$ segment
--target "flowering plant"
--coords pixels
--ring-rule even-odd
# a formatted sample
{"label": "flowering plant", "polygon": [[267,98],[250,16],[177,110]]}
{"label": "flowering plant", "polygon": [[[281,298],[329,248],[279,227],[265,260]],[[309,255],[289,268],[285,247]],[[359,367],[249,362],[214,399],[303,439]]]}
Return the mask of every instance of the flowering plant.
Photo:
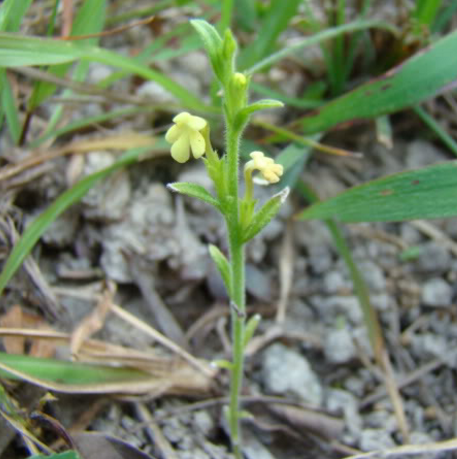
{"label": "flowering plant", "polygon": [[222,277],[231,300],[232,334],[233,357],[231,362],[225,361],[217,362],[223,367],[228,369],[231,373],[230,403],[226,412],[230,431],[233,450],[236,458],[241,459],[240,438],[240,420],[242,416],[239,405],[239,394],[242,386],[244,351],[245,347],[254,333],[260,319],[257,314],[247,321],[245,299],[245,262],[244,245],[259,233],[275,216],[288,194],[287,188],[272,197],[257,210],[253,192],[253,171],[258,170],[265,180],[270,183],[278,182],[283,173],[283,167],[257,150],[249,155],[252,159],[244,165],[245,195],[241,198],[239,194],[239,145],[242,133],[249,121],[250,115],[255,111],[283,106],[281,102],[274,100],[263,100],[250,104],[247,99],[250,76],[235,71],[235,57],[237,46],[230,30],[226,30],[223,40],[214,27],[202,20],[192,20],[192,24],[202,39],[211,62],[212,67],[221,87],[223,96],[223,109],[226,127],[226,153],[221,157],[213,150],[210,139],[209,125],[205,119],[183,112],[173,118],[174,125],[167,132],[165,138],[171,145],[171,154],[176,161],[183,163],[190,159],[190,151],[195,158],[203,157],[208,173],[214,183],[216,192],[215,196],[199,185],[191,183],[173,183],[168,185],[172,190],[200,199],[214,206],[222,213],[226,222],[229,246],[229,255],[228,259],[217,247],[210,245],[209,251]]}

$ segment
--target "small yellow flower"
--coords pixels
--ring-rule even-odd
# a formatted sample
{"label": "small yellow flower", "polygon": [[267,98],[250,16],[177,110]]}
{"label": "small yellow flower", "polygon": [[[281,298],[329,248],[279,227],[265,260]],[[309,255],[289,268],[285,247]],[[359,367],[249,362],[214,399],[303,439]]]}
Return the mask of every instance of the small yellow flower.
{"label": "small yellow flower", "polygon": [[263,153],[259,151],[255,151],[250,154],[252,160],[246,163],[245,168],[245,174],[251,174],[255,170],[259,170],[261,173],[264,179],[271,183],[275,183],[279,182],[280,178],[283,174],[283,166],[274,162],[272,158],[265,157]]}
{"label": "small yellow flower", "polygon": [[205,153],[206,146],[204,137],[201,132],[207,125],[207,121],[201,117],[193,116],[186,112],[182,112],[173,118],[174,125],[168,130],[165,136],[166,141],[172,144],[171,151],[172,156],[178,163],[183,163],[189,160],[190,156],[190,150],[195,158],[198,159]]}

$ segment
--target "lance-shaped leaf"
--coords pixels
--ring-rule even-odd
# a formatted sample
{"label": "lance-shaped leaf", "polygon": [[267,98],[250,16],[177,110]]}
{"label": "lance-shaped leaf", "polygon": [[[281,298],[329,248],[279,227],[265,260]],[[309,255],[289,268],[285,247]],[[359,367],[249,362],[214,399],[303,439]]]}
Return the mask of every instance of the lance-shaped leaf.
{"label": "lance-shaped leaf", "polygon": [[266,109],[277,108],[283,107],[284,105],[283,103],[277,100],[271,99],[262,99],[258,101],[249,105],[240,111],[238,115],[240,117],[246,117],[254,112]]}
{"label": "lance-shaped leaf", "polygon": [[230,266],[228,261],[224,254],[214,245],[210,244],[209,249],[210,254],[218,269],[224,282],[227,292],[230,297],[231,291],[231,275]]}
{"label": "lance-shaped leaf", "polygon": [[246,347],[253,336],[260,322],[261,318],[260,314],[256,314],[250,318],[247,323],[245,328],[244,341],[244,347]]}
{"label": "lance-shaped leaf", "polygon": [[405,172],[384,177],[352,188],[334,197],[309,207],[299,214],[298,219],[322,219],[335,218],[343,222],[406,221],[404,220],[442,218],[457,216],[457,161],[451,161]]}
{"label": "lance-shaped leaf", "polygon": [[217,30],[205,20],[197,19],[189,21],[199,35],[207,52],[214,71],[219,80],[224,81],[224,63],[222,59],[222,54],[223,42]]}
{"label": "lance-shaped leaf", "polygon": [[218,200],[212,195],[202,186],[197,184],[185,182],[176,182],[166,185],[170,190],[175,192],[199,199],[207,203],[212,205],[220,210],[220,204]]}
{"label": "lance-shaped leaf", "polygon": [[250,240],[258,234],[273,218],[277,213],[281,205],[285,200],[289,193],[290,189],[287,187],[280,192],[275,195],[271,198],[256,212],[252,218],[251,222],[242,235],[244,244]]}

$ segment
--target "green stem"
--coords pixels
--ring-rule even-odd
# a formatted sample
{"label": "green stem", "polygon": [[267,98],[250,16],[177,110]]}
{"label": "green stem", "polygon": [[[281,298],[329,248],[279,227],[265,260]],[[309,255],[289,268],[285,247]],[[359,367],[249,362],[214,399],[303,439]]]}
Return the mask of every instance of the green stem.
{"label": "green stem", "polygon": [[230,389],[230,395],[229,418],[231,440],[234,454],[237,459],[242,459],[241,449],[240,426],[240,401],[239,401],[243,378],[244,356],[245,313],[245,307],[244,300],[245,296],[244,287],[244,249],[243,245],[237,243],[235,247],[232,247],[232,257],[231,262],[233,281],[232,283],[233,295],[232,299],[236,306],[232,307],[232,343],[233,348],[232,367]]}
{"label": "green stem", "polygon": [[234,129],[231,125],[231,120],[226,117],[227,129],[227,142],[228,178],[229,182],[228,187],[229,194],[233,199],[233,204],[231,210],[233,213],[232,218],[238,222],[239,218],[238,188],[238,181],[239,173],[238,175],[239,158],[238,151],[241,132]]}
{"label": "green stem", "polygon": [[235,130],[227,118],[227,150],[229,190],[229,194],[232,199],[226,217],[230,251],[231,277],[232,323],[232,342],[233,350],[230,392],[229,419],[230,432],[233,451],[236,459],[242,459],[240,431],[240,392],[242,387],[244,355],[244,336],[246,308],[245,303],[245,263],[244,248],[240,233],[240,206],[238,194],[238,182],[239,178],[238,163],[238,152],[241,130]]}

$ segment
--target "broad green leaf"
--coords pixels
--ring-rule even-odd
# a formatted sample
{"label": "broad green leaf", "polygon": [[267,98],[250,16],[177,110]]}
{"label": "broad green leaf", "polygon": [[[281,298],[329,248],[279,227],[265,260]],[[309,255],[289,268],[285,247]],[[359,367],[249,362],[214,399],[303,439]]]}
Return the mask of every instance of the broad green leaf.
{"label": "broad green leaf", "polygon": [[154,80],[178,99],[188,108],[205,112],[218,112],[219,110],[205,105],[200,99],[165,75],[127,57],[108,50],[93,46],[81,47],[75,43],[52,39],[35,37],[28,37],[14,34],[0,33],[0,65],[6,67],[56,64],[74,61],[80,59],[98,62],[120,68],[129,72],[137,74],[148,80]]}
{"label": "broad green leaf", "polygon": [[306,134],[324,131],[341,122],[356,119],[373,118],[398,111],[434,96],[447,85],[457,79],[457,59],[454,58],[457,47],[457,30],[437,41],[434,45],[421,51],[406,61],[379,77],[334,100],[297,121],[302,125]]}
{"label": "broad green leaf", "polygon": [[251,222],[244,232],[242,236],[243,238],[243,242],[247,242],[257,235],[274,217],[277,213],[281,205],[285,200],[289,193],[289,188],[284,188],[283,190],[275,195],[271,198],[256,212],[252,218]]}
{"label": "broad green leaf", "polygon": [[231,272],[229,263],[227,259],[223,253],[214,245],[210,244],[209,249],[210,254],[220,273],[225,285],[228,294],[230,295],[231,289]]}
{"label": "broad green leaf", "polygon": [[334,218],[343,222],[402,221],[416,219],[426,219],[451,217],[457,215],[457,161],[450,161],[419,169],[400,173],[384,177],[350,189],[335,197],[311,206],[299,214],[298,218],[302,220],[309,219],[325,219]]}
{"label": "broad green leaf", "polygon": [[30,224],[14,247],[4,265],[0,277],[0,294],[22,263],[46,229],[50,226],[53,221],[69,207],[80,200],[98,181],[116,170],[136,161],[140,155],[150,151],[151,146],[136,148],[129,150],[118,160],[111,166],[87,176],[71,188],[66,191],[60,196],[41,214]]}
{"label": "broad green leaf", "polygon": [[220,204],[218,200],[212,195],[203,187],[199,185],[193,183],[181,182],[175,182],[167,185],[169,189],[175,192],[199,199],[207,203],[212,205],[220,210]]}

